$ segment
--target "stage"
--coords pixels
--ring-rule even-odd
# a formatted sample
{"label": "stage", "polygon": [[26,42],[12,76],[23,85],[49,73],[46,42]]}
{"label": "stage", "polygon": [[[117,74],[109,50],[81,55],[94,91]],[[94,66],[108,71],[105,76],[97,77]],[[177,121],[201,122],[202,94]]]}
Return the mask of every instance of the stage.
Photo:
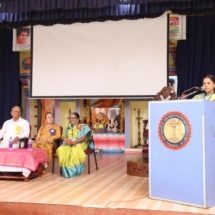
{"label": "stage", "polygon": [[160,201],[153,200],[148,198],[148,178],[135,176],[127,175],[127,161],[134,157],[141,156],[138,154],[117,154],[97,154],[99,171],[95,170],[95,163],[91,155],[91,174],[87,175],[87,164],[84,172],[80,177],[69,179],[64,178],[60,176],[58,163],[56,158],[55,174],[51,174],[51,164],[45,172],[43,176],[29,180],[29,182],[9,180],[0,180],[0,215],[26,215],[30,214],[35,215],[68,215],[72,214],[77,215],[81,214],[92,215],[140,215],[144,214],[151,215],[162,215],[166,214],[177,215],[181,214],[185,215],[192,214],[215,214],[215,207],[206,209]]}

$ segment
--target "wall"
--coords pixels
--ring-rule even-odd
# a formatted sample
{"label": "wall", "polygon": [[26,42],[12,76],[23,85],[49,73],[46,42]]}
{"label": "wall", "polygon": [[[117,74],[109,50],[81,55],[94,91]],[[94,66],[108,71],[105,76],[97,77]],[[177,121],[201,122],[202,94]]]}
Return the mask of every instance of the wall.
{"label": "wall", "polygon": [[66,127],[69,121],[68,116],[69,118],[69,109],[71,112],[75,112],[76,110],[76,102],[74,100],[66,101],[68,100],[63,100],[59,102],[59,125],[63,127],[64,128]]}
{"label": "wall", "polygon": [[144,119],[148,119],[148,101],[130,101],[130,105],[129,103],[130,109],[130,147],[133,147],[138,144],[138,119],[137,121],[138,113],[137,114],[139,108],[140,112],[140,118],[141,116],[140,125],[140,132],[141,144],[143,144],[143,136],[142,138],[143,132],[143,121]]}

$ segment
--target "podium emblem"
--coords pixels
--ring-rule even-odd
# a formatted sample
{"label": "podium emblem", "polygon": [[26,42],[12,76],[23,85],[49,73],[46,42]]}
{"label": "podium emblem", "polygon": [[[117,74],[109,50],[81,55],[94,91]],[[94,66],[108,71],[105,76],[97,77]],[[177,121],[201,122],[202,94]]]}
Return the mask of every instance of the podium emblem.
{"label": "podium emblem", "polygon": [[164,115],[160,120],[158,129],[159,137],[162,143],[168,148],[173,150],[177,150],[182,148],[186,146],[190,140],[191,136],[191,126],[189,121],[185,115],[180,112],[172,111],[174,112],[169,112]]}

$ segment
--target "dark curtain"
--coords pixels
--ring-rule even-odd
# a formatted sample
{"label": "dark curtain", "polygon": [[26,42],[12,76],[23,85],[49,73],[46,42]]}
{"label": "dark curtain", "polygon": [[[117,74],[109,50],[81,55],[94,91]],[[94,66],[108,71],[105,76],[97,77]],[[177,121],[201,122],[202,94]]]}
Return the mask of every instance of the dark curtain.
{"label": "dark curtain", "polygon": [[202,80],[206,75],[210,74],[215,75],[215,15],[209,15],[205,16],[193,16],[187,17],[187,40],[182,40],[178,42],[177,55],[177,61],[178,87],[178,96],[185,90],[190,88],[194,86],[202,86]]}
{"label": "dark curtain", "polygon": [[[190,5],[190,3],[195,2],[195,4],[199,4],[197,3],[202,0],[0,0],[1,5],[0,9],[0,13],[20,13],[34,11],[46,11],[56,9],[60,9],[65,10],[70,9],[85,8],[89,9],[96,8],[102,8],[119,4],[125,4],[123,5],[132,4],[152,4],[160,4],[171,5],[177,3],[175,4],[182,5]],[[215,0],[203,0],[205,3],[212,2]]]}
{"label": "dark curtain", "polygon": [[126,18],[136,19],[144,17],[153,18],[159,16],[165,11],[170,10],[175,13],[188,15],[215,13],[215,0],[76,0],[72,1],[68,0],[14,0],[6,1],[0,0],[0,26],[6,26],[17,27],[40,24],[45,25],[53,25],[58,23],[63,24],[71,24],[77,22],[90,22],[95,21],[118,20]]}
{"label": "dark curtain", "polygon": [[4,121],[10,118],[11,118],[10,112],[12,107],[16,105],[20,105],[20,92],[19,71],[19,53],[17,52],[12,52],[12,29],[7,29],[1,30],[0,28],[0,104],[1,102],[0,109],[0,125],[2,125]]}

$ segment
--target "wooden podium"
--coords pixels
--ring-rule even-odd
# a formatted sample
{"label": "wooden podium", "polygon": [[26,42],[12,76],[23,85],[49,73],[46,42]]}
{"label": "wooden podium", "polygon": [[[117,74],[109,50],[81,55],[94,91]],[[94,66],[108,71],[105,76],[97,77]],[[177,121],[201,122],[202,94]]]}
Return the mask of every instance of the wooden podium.
{"label": "wooden podium", "polygon": [[149,197],[153,199],[163,200],[205,208],[215,206],[215,102],[206,100],[177,100],[173,101],[149,102]]}

